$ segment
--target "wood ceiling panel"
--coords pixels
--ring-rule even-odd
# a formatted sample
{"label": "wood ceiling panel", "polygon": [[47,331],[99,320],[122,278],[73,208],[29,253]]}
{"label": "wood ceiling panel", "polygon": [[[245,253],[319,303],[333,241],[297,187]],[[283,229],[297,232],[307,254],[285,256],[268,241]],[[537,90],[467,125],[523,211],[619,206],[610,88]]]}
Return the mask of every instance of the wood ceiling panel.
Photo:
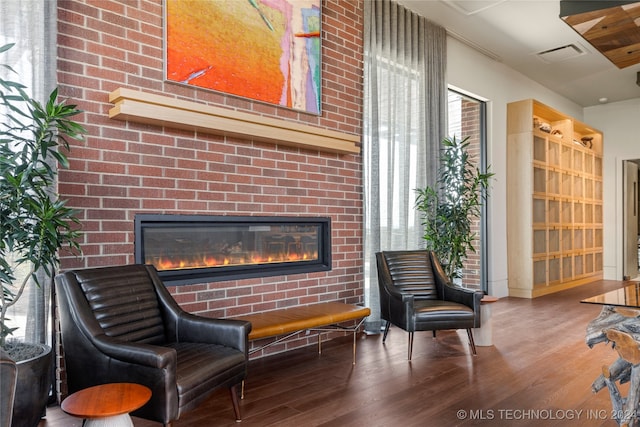
{"label": "wood ceiling panel", "polygon": [[623,68],[640,63],[640,2],[635,2],[630,4],[586,12],[563,17],[561,18],[586,40],[619,68]]}

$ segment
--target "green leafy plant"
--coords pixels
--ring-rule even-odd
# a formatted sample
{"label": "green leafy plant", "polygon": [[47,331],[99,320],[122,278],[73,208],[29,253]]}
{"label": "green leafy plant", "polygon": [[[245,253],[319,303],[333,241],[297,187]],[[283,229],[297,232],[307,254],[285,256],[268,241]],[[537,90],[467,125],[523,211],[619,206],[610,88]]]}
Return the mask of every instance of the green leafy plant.
{"label": "green leafy plant", "polygon": [[[76,106],[57,101],[58,89],[53,90],[44,105],[29,96],[24,85],[17,82],[0,78],[0,230],[3,236],[0,245],[0,282],[2,289],[0,296],[0,346],[5,346],[7,336],[15,331],[6,324],[8,309],[17,303],[31,281],[39,286],[37,273],[40,269],[50,278],[59,264],[59,250],[64,247],[78,254],[80,249],[77,239],[80,235],[78,219],[74,210],[66,206],[66,201],[58,199],[53,190],[57,175],[57,165],[68,167],[67,157],[58,148],[69,149],[68,138],[81,140],[86,132],[82,126],[69,119],[80,112]],[[14,44],[8,44],[0,47],[0,53],[7,52]],[[13,72],[9,65],[0,65]]]}
{"label": "green leafy plant", "polygon": [[480,216],[482,203],[488,195],[489,180],[495,174],[488,172],[481,172],[468,152],[469,137],[459,140],[455,137],[443,139],[436,187],[417,188],[416,208],[421,214],[426,248],[436,253],[445,271],[450,278],[460,278],[465,258],[469,252],[476,252],[473,243],[477,236],[472,229],[473,222]]}

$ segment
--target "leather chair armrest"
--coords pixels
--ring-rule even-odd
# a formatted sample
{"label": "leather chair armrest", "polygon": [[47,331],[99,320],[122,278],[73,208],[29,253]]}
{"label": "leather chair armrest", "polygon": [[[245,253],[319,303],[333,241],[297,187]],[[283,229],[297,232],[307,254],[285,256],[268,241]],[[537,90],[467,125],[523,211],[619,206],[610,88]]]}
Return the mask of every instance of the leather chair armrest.
{"label": "leather chair armrest", "polygon": [[405,310],[408,312],[413,312],[413,308],[415,297],[414,295],[409,293],[401,292],[393,286],[385,286],[385,289],[389,296],[390,304],[393,306],[391,310],[396,309]]}
{"label": "leather chair armrest", "polygon": [[165,322],[165,327],[170,341],[183,342],[188,341],[223,345],[240,350],[248,356],[248,335],[251,329],[251,324],[245,321],[226,319],[216,319],[192,314],[185,311],[181,308],[169,293],[159,277],[155,268],[149,264],[145,267],[156,289]]}
{"label": "leather chair armrest", "polygon": [[384,256],[381,252],[376,254],[376,260],[378,271],[378,277],[380,292],[380,301],[382,318],[388,320],[397,325],[406,328],[412,324],[411,319],[414,312],[414,295],[406,292],[401,292],[397,287],[393,285],[390,273]]}
{"label": "leather chair armrest", "polygon": [[414,305],[415,295],[401,292],[392,285],[384,286],[380,296],[381,308],[383,319],[389,320],[394,324],[401,327],[406,330],[412,330],[413,323],[412,318],[414,314]]}
{"label": "leather chair armrest", "polygon": [[456,302],[463,304],[473,309],[475,316],[474,327],[480,327],[481,323],[481,300],[484,296],[483,292],[480,291],[462,287],[448,283],[444,286],[445,300]]}
{"label": "leather chair armrest", "polygon": [[414,295],[409,293],[400,291],[398,288],[393,285],[384,282],[384,288],[390,298],[398,301],[404,304],[407,303],[413,303],[414,299]]}
{"label": "leather chair armrest", "polygon": [[444,292],[444,300],[451,301],[460,303],[470,307],[475,311],[476,307],[476,298],[477,300],[477,307],[479,312],[480,300],[483,296],[482,292],[476,290],[454,285],[450,283],[446,283],[443,288]]}
{"label": "leather chair armrest", "polygon": [[442,292],[441,297],[444,300],[455,302],[465,305],[473,309],[479,319],[480,314],[480,301],[483,296],[482,292],[460,286],[454,285],[444,271],[441,264],[433,251],[430,255],[435,275],[435,280],[440,291]]}
{"label": "leather chair armrest", "polygon": [[384,291],[390,298],[398,300],[404,303],[409,302],[413,303],[414,296],[411,294],[401,292],[397,287],[393,285],[391,275],[385,258],[382,252],[376,254],[376,259],[378,274],[378,279],[380,287],[384,289]]}
{"label": "leather chair armrest", "polygon": [[176,339],[179,343],[184,341],[205,343],[218,344],[237,349],[248,354],[248,336],[251,330],[251,323],[246,321],[238,320],[203,317],[184,312],[178,317],[178,323],[176,329]]}
{"label": "leather chair armrest", "polygon": [[173,364],[174,371],[177,357],[174,349],[147,344],[131,342],[108,336],[103,331],[98,324],[86,301],[86,298],[82,292],[73,274],[65,274],[57,277],[58,293],[58,301],[61,320],[68,325],[75,325],[75,329],[69,327],[69,339],[78,340],[83,337],[83,343],[79,348],[91,346],[96,348],[106,356],[123,362],[155,368],[165,368]]}
{"label": "leather chair armrest", "polygon": [[169,368],[174,370],[177,363],[177,355],[175,350],[171,348],[141,343],[136,343],[119,340],[102,334],[89,338],[96,348],[106,356],[128,364],[147,366],[152,368],[163,369]]}

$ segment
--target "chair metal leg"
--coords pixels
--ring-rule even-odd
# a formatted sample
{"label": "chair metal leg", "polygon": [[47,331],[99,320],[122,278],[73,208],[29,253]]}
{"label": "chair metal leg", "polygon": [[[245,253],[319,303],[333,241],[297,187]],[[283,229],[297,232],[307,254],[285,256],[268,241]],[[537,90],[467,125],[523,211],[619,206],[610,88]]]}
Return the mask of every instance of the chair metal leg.
{"label": "chair metal leg", "polygon": [[241,422],[241,416],[239,403],[238,396],[237,384],[232,385],[229,390],[231,395],[231,398],[237,422]]}
{"label": "chair metal leg", "polygon": [[473,355],[477,355],[475,344],[473,336],[472,329],[467,329],[467,332],[469,340]]}
{"label": "chair metal leg", "polygon": [[391,322],[387,321],[386,322],[386,323],[383,334],[383,343],[385,342],[390,326]]}
{"label": "chair metal leg", "polygon": [[434,330],[432,331],[433,337],[434,338],[436,338],[436,330]]}
{"label": "chair metal leg", "polygon": [[413,340],[414,334],[413,332],[409,332],[409,337],[408,356],[408,360],[411,361],[412,356]]}

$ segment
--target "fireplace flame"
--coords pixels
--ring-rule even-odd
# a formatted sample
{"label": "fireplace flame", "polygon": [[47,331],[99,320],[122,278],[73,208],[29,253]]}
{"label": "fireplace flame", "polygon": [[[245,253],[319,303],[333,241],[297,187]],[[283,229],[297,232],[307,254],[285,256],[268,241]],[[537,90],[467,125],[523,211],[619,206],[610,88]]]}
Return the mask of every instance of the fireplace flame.
{"label": "fireplace flame", "polygon": [[201,254],[190,257],[173,257],[168,255],[153,257],[144,261],[154,265],[159,271],[170,270],[178,270],[202,268],[211,268],[227,266],[244,265],[255,265],[288,262],[296,262],[314,260],[318,259],[318,251],[308,252],[298,253],[294,252],[263,255],[259,253],[238,253],[214,255],[210,254]]}

